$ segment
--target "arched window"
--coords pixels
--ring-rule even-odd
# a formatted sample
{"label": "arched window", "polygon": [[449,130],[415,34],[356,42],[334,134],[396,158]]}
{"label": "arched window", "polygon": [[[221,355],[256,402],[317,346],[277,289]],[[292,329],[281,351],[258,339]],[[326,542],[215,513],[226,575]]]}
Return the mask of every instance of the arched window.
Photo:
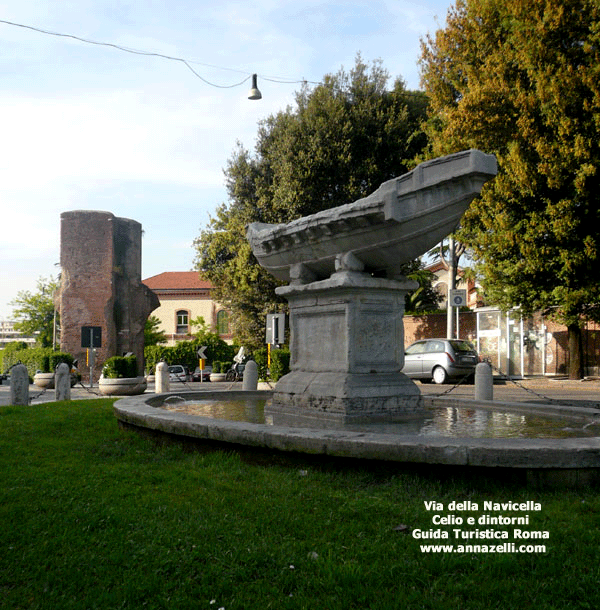
{"label": "arched window", "polygon": [[186,310],[178,310],[176,313],[176,334],[188,334],[189,330],[189,312]]}
{"label": "arched window", "polygon": [[226,335],[230,334],[229,325],[229,313],[225,310],[220,310],[217,314],[216,320],[217,332],[218,335]]}

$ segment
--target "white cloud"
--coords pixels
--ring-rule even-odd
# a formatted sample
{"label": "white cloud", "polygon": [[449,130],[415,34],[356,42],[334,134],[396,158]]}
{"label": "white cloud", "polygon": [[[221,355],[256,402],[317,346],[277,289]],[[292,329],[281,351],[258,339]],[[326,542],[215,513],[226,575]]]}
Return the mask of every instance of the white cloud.
{"label": "white cloud", "polygon": [[136,180],[153,180],[215,185],[223,182],[215,167],[199,167],[199,150],[192,156],[186,144],[193,136],[209,133],[215,126],[201,108],[192,110],[189,106],[170,109],[144,103],[135,92],[122,91],[109,94],[88,95],[66,99],[38,99],[13,97],[0,99],[0,113],[9,119],[6,123],[3,136],[4,145],[0,150],[0,180],[5,187],[32,186],[76,180],[90,180],[104,178]]}

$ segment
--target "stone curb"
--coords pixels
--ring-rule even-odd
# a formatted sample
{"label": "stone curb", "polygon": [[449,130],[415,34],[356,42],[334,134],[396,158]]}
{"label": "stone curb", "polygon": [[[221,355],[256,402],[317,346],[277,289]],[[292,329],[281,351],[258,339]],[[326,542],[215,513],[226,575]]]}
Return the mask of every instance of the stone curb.
{"label": "stone curb", "polygon": [[[132,397],[117,401],[114,406],[116,417],[124,423],[157,431],[189,437],[262,448],[348,458],[373,459],[397,462],[530,469],[563,469],[600,468],[600,437],[560,439],[486,439],[409,436],[397,436],[382,434],[276,426],[219,420],[157,409],[144,397]],[[594,418],[586,416],[586,409],[581,410],[576,419],[588,419],[592,422],[597,421],[597,411]],[[528,410],[521,404],[511,406],[522,411]],[[206,399],[210,396],[203,392],[199,398]],[[542,414],[538,405],[533,405],[536,412]],[[544,409],[545,416],[551,407],[547,405]],[[503,408],[500,404],[494,403],[494,408]],[[154,405],[159,399],[152,398]]]}

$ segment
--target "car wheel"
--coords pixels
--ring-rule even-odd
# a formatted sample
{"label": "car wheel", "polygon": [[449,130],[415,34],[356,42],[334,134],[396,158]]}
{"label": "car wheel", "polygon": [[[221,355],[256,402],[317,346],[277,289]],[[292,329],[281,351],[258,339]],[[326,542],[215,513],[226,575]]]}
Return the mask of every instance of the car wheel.
{"label": "car wheel", "polygon": [[443,384],[447,382],[448,376],[444,368],[438,365],[433,371],[433,376],[432,374],[433,381],[437,384]]}

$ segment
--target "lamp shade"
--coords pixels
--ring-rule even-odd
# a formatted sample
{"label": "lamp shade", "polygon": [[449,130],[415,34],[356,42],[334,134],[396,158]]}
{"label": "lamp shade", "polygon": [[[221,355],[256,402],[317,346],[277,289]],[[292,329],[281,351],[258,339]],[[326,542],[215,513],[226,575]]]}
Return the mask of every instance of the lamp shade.
{"label": "lamp shade", "polygon": [[257,74],[253,74],[252,77],[252,86],[250,90],[248,95],[248,99],[253,100],[258,100],[262,98],[262,94],[261,93],[257,87]]}

